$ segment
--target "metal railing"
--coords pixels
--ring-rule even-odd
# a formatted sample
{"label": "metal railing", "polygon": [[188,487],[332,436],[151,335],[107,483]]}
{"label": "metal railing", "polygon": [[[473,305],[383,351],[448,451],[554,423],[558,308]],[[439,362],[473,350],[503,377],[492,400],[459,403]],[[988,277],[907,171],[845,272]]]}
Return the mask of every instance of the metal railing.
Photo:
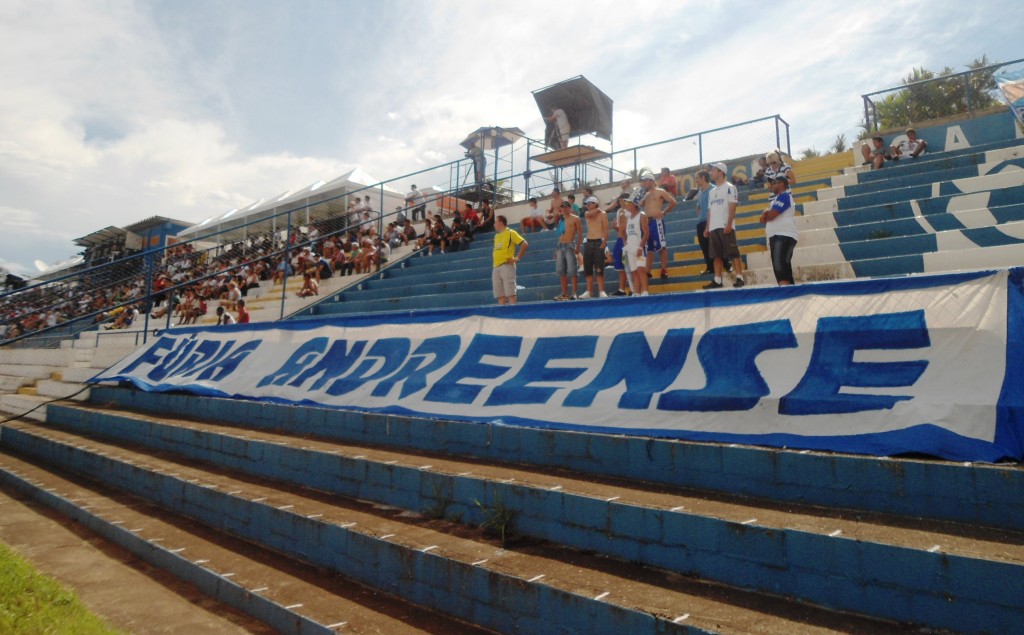
{"label": "metal railing", "polygon": [[1001,68],[1024,63],[1024,58],[1008,61],[960,72],[912,82],[862,95],[865,129],[870,132],[908,126],[913,124],[955,115],[973,115],[978,112],[1001,105],[1004,101],[993,78],[996,71]]}
{"label": "metal railing", "polygon": [[[597,161],[573,163],[560,169],[535,161],[540,142],[524,137],[521,142],[493,151],[482,188],[475,179],[473,161],[468,157],[365,186],[348,184],[340,188],[320,182],[296,194],[236,215],[232,212],[206,221],[192,228],[187,239],[91,267],[78,269],[0,295],[0,311],[5,329],[0,335],[0,346],[18,342],[23,346],[51,346],[55,338],[79,337],[116,313],[137,309],[145,322],[142,337],[153,330],[153,311],[188,289],[225,273],[263,262],[276,266],[283,259],[291,259],[293,252],[329,237],[343,236],[371,224],[379,237],[388,221],[411,216],[417,205],[406,203],[405,193],[415,182],[428,191],[430,211],[455,212],[465,198],[491,198],[498,204],[522,201],[557,182],[574,189],[631,178],[643,168],[667,165],[690,167],[714,160],[760,153],[772,148],[790,149],[789,125],[778,114],[614,152]],[[52,313],[61,313],[61,324],[37,327],[12,337],[9,328]],[[375,213],[367,220],[352,217],[349,204],[357,199],[365,202],[368,196]],[[286,315],[287,274],[282,281],[278,320]],[[164,328],[170,327],[173,311],[167,308],[160,317]],[[391,212],[386,207],[400,200]],[[174,284],[162,284],[166,276]]]}

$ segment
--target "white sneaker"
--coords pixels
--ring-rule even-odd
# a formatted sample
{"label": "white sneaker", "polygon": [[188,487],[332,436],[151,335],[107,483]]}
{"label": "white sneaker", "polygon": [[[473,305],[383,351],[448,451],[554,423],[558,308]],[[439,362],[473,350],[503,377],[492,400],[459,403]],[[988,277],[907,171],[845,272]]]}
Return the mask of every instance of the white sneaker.
{"label": "white sneaker", "polygon": [[607,298],[608,296],[607,292],[601,291],[599,295],[600,298]]}
{"label": "white sneaker", "polygon": [[648,292],[645,291],[640,294],[641,297],[647,297],[649,295]]}
{"label": "white sneaker", "polygon": [[589,294],[589,290],[584,292],[577,297],[580,299],[588,299],[592,296]]}

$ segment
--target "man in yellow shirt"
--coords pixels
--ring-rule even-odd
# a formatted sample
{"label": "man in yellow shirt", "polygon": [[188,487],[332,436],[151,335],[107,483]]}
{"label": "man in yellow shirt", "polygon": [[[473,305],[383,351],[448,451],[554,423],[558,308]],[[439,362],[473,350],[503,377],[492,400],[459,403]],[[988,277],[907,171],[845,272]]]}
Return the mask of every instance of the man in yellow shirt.
{"label": "man in yellow shirt", "polygon": [[[493,259],[492,284],[494,297],[498,300],[499,305],[516,304],[516,265],[524,256],[528,247],[528,243],[519,233],[507,227],[507,220],[505,216],[497,215],[494,224],[495,229]],[[522,245],[516,254],[516,245]]]}

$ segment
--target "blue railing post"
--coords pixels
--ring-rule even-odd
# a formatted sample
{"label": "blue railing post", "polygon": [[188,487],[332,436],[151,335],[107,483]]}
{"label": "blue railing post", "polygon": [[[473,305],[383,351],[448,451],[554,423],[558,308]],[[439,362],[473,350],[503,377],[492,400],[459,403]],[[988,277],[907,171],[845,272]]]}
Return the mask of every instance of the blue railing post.
{"label": "blue railing post", "polygon": [[973,117],[973,105],[971,97],[971,87],[969,81],[970,75],[966,74],[963,77],[965,93],[966,105],[968,113]]}
{"label": "blue railing post", "polygon": [[146,273],[145,300],[144,308],[146,308],[143,333],[143,343],[146,344],[148,331],[150,314],[154,308],[152,288],[153,289],[154,256],[153,252],[147,252],[144,261],[144,265]]}
{"label": "blue railing post", "polygon": [[698,163],[702,166],[704,165],[703,148],[703,134],[699,132],[698,137]]}
{"label": "blue railing post", "polygon": [[283,318],[285,304],[287,292],[288,273],[288,269],[290,265],[290,256],[292,236],[291,210],[287,214],[287,226],[284,250],[282,258],[282,291],[279,315],[279,319]]}

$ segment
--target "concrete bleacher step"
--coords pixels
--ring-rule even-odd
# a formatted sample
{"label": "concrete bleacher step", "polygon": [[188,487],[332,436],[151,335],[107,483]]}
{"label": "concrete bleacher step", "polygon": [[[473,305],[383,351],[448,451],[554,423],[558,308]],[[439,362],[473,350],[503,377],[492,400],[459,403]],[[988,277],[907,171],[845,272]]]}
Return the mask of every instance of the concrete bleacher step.
{"label": "concrete bleacher step", "polygon": [[[174,517],[142,500],[94,483],[89,484],[0,451],[0,484],[27,495],[158,569],[163,569],[198,588],[213,599],[247,613],[281,633],[385,632],[400,635],[428,632],[479,633],[485,632],[339,579],[324,575],[322,571],[210,529],[181,517]],[[177,628],[175,624],[162,624],[161,628]]]}
{"label": "concrete bleacher step", "polygon": [[799,231],[827,228],[834,228],[867,223],[921,217],[927,218],[932,215],[951,214],[982,209],[997,210],[1020,204],[1024,195],[1024,187],[1017,185],[968,194],[957,194],[915,199],[907,199],[902,201],[843,210],[836,212],[798,216],[796,220]]}
{"label": "concrete bleacher step", "polygon": [[820,214],[833,213],[871,206],[890,205],[916,199],[934,198],[978,194],[1006,188],[1016,188],[1024,185],[1024,169],[1010,169],[1001,172],[960,179],[936,181],[927,181],[919,185],[896,187],[889,189],[876,188],[866,193],[834,199],[826,199],[806,203],[803,207],[804,215],[809,216]]}
{"label": "concrete bleacher step", "polygon": [[[862,277],[882,277],[932,273],[944,273],[984,269],[999,269],[1019,266],[1024,260],[1024,243],[987,247],[974,247],[949,251],[943,251],[871,258],[856,261],[836,260],[828,262],[802,264],[795,252],[793,263],[794,277],[799,282],[841,280]],[[748,268],[747,282],[751,284],[775,284],[772,268],[758,261],[756,268]]]}
{"label": "concrete bleacher step", "polygon": [[19,375],[8,375],[0,374],[0,393],[16,392],[21,387],[33,384],[37,378],[35,379]]}
{"label": "concrete bleacher step", "polygon": [[[918,159],[887,164],[882,170],[871,170],[870,166],[858,165],[846,170],[847,175],[855,175],[854,183],[865,183],[876,180],[883,180],[897,175],[930,172],[936,172],[971,164],[979,164],[989,162],[990,157],[994,159],[1000,155],[991,154],[1007,148],[1013,148],[1022,145],[1022,139],[1009,139],[1001,141],[938,153],[928,154]],[[834,185],[851,184],[848,179],[841,178]]]}
{"label": "concrete bleacher step", "polygon": [[880,221],[872,221],[832,228],[828,227],[812,229],[806,228],[800,232],[799,241],[802,246],[825,244],[834,244],[867,239],[881,235],[897,236],[923,234],[930,229],[980,228],[1024,220],[1024,203],[1020,204],[949,212],[932,213],[921,217],[891,219]]}
{"label": "concrete bleacher step", "polygon": [[56,372],[50,378],[59,381],[75,384],[83,384],[87,382],[98,373],[100,369],[85,367],[69,367]]}
{"label": "concrete bleacher step", "polygon": [[[3,438],[19,451],[106,474],[122,472],[131,483],[156,477],[140,473],[140,465],[177,476],[173,491],[195,478],[201,491],[243,489],[245,498],[307,514],[311,503],[293,492],[305,485],[337,496],[358,498],[376,506],[478,522],[481,509],[473,501],[498,502],[514,515],[517,535],[546,541],[547,559],[521,562],[534,578],[543,574],[545,584],[560,587],[563,577],[554,562],[569,561],[587,570],[587,595],[616,603],[619,583],[601,578],[599,568],[560,545],[771,594],[938,628],[985,630],[970,622],[983,612],[990,624],[1007,625],[1017,609],[1010,609],[1022,571],[1024,540],[932,519],[919,522],[772,503],[796,496],[820,506],[826,500],[876,508],[1000,524],[1019,532],[1024,523],[1019,502],[1002,509],[994,499],[979,506],[957,497],[1011,493],[982,486],[977,480],[1021,479],[1014,470],[851,457],[841,476],[822,477],[844,463],[826,455],[659,441],[535,430],[390,418],[387,429],[375,423],[379,417],[251,404],[100,388],[104,409],[60,405],[51,410],[51,422],[60,432],[19,426],[24,435]],[[725,488],[756,487],[764,502],[608,480],[623,468],[648,480],[669,479],[676,488],[702,478],[701,465]],[[469,543],[454,548],[439,534],[407,546],[449,556],[469,549],[463,563],[495,558]],[[381,518],[347,516],[335,520],[400,542],[421,527],[376,527]],[[228,481],[189,467],[209,463],[250,475],[245,482]],[[637,464],[671,457],[690,473],[663,473]],[[671,587],[654,590],[684,613],[701,614]],[[248,426],[250,430],[166,416],[173,411]],[[254,489],[251,477],[282,482],[267,489]],[[164,467],[152,465],[170,452],[183,457]],[[520,465],[496,465],[493,460],[515,455]],[[946,492],[929,487],[938,477],[949,483]],[[320,433],[334,437],[332,441],[307,438]],[[938,568],[952,567],[947,576],[931,573]],[[318,500],[317,513],[333,514]],[[554,455],[544,449],[554,444],[562,449]],[[601,459],[619,456],[616,466]],[[121,460],[133,461],[135,466],[114,465]],[[122,409],[131,402],[139,412]]]}
{"label": "concrete bleacher step", "polygon": [[[256,480],[235,472],[203,470],[190,463],[57,430],[18,424],[4,435],[4,445],[35,463],[58,463],[78,475],[93,474],[103,485],[145,497],[152,503],[218,530],[416,603],[499,632],[673,633],[717,631],[724,622],[743,632],[756,627],[779,633],[797,627],[791,616],[799,613],[812,632],[839,621],[847,628],[884,629],[887,623],[844,616],[761,596],[753,607],[748,593],[666,578],[665,574],[634,567],[626,576],[621,565],[578,551],[546,543],[503,546],[438,521],[426,522],[419,516],[389,505],[363,503],[336,495],[328,496],[276,481]],[[494,498],[484,497],[481,504],[494,504]]]}
{"label": "concrete bleacher step", "polygon": [[944,180],[956,180],[987,175],[995,170],[1011,166],[1021,167],[1020,161],[1024,158],[1024,144],[987,152],[962,156],[955,159],[941,160],[939,165],[927,162],[919,163],[913,162],[904,169],[893,168],[871,180],[858,181],[858,178],[838,178],[833,180],[834,186],[820,190],[817,195],[820,200],[840,198],[879,190],[883,182],[886,190],[915,185],[932,174],[941,174]]}
{"label": "concrete bleacher step", "polygon": [[34,421],[45,421],[47,404],[52,398],[32,395],[14,393],[0,395],[0,412],[4,415],[4,419],[11,417],[22,417]]}
{"label": "concrete bleacher step", "polygon": [[51,379],[49,380],[40,380],[36,385],[36,394],[51,399],[69,399],[77,401],[84,401],[88,399],[89,393],[89,388],[83,383],[74,383],[62,380]]}

